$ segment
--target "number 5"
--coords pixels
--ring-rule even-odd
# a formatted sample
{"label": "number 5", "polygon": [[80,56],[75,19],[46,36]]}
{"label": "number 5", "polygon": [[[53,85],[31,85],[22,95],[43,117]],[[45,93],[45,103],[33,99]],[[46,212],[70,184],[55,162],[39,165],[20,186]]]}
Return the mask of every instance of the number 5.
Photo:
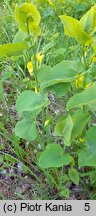
{"label": "number 5", "polygon": [[90,209],[90,203],[85,203],[85,208],[84,209],[85,211],[89,211]]}

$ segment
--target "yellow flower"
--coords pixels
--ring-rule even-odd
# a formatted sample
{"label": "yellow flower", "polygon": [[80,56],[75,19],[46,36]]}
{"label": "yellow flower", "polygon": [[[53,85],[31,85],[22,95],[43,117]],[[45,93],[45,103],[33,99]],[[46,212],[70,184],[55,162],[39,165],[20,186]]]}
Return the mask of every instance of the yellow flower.
{"label": "yellow flower", "polygon": [[41,51],[36,54],[37,61],[41,64],[44,57],[44,55]]}
{"label": "yellow flower", "polygon": [[33,65],[31,61],[30,60],[27,64],[27,68],[30,75],[32,76],[33,70]]}
{"label": "yellow flower", "polygon": [[91,83],[86,84],[85,89],[90,87],[94,84],[90,82]]}
{"label": "yellow flower", "polygon": [[49,123],[51,121],[47,120],[46,120],[44,124],[45,128]]}
{"label": "yellow flower", "polygon": [[96,55],[95,57],[93,53],[91,56],[92,63],[96,62]]}
{"label": "yellow flower", "polygon": [[96,62],[96,56],[94,56],[92,62]]}
{"label": "yellow flower", "polygon": [[85,140],[83,138],[79,138],[79,141],[82,143],[84,143]]}
{"label": "yellow flower", "polygon": [[83,86],[84,80],[84,75],[81,74],[81,76],[80,74],[76,80],[76,88],[81,88]]}
{"label": "yellow flower", "polygon": [[35,87],[35,93],[38,93],[37,87]]}
{"label": "yellow flower", "polygon": [[51,1],[53,0],[48,0],[49,5],[53,6],[55,4]]}

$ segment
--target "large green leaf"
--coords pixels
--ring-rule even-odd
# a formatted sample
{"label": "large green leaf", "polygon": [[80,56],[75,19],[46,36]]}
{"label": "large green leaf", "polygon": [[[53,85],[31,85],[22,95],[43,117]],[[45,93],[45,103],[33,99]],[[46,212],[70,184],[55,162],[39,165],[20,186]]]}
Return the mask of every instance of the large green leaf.
{"label": "large green leaf", "polygon": [[0,48],[0,57],[8,56],[9,57],[14,56],[18,56],[23,54],[24,52],[28,47],[27,43],[23,42],[19,43],[9,44],[1,45]]}
{"label": "large green leaf", "polygon": [[91,9],[86,12],[88,13],[86,13],[81,17],[80,21],[79,21],[82,26],[84,31],[88,33],[92,33],[91,32],[93,29],[94,28],[96,27],[96,20],[95,22],[96,18],[96,5],[92,7],[91,8]]}
{"label": "large green leaf", "polygon": [[59,98],[65,95],[68,91],[70,87],[70,83],[57,83],[59,84],[55,84],[51,86],[50,85],[47,89],[46,87],[46,92],[51,91],[49,92],[54,92],[55,95]]}
{"label": "large green leaf", "polygon": [[41,154],[39,158],[39,166],[42,168],[57,167],[62,167],[62,166],[70,164],[72,160],[72,158],[69,154],[65,154],[62,148],[59,144],[49,144],[48,146],[47,144],[46,150],[43,152]]}
{"label": "large green leaf", "polygon": [[79,107],[85,105],[86,105],[90,106],[96,102],[96,84],[94,84],[94,85],[89,88],[88,88],[81,93],[76,94],[68,101],[67,106],[67,110],[68,110],[75,107]]}
{"label": "large green leaf", "polygon": [[[71,117],[73,123],[73,127],[71,133],[71,137],[70,141],[72,142],[72,140],[73,140],[81,133],[85,126],[90,120],[90,117],[88,113],[87,112],[85,113],[84,114],[83,110],[78,110],[80,111],[75,112],[75,114],[72,114]],[[57,123],[55,129],[55,134],[58,136],[62,136],[62,138],[64,134],[64,130],[66,122],[66,117],[67,119],[66,115],[64,116],[62,116]]]}
{"label": "large green leaf", "polygon": [[89,166],[96,167],[96,144],[92,150],[92,148],[88,148],[90,149],[80,151],[78,159],[78,163],[80,167]]}
{"label": "large green leaf", "polygon": [[83,69],[81,63],[77,61],[73,61],[67,60],[68,61],[63,61],[58,64],[54,65],[56,66],[51,67],[47,66],[43,66],[39,69],[37,73],[38,79],[41,85],[41,88],[46,88],[55,84],[60,83],[69,83],[76,79],[77,74],[83,71]]}
{"label": "large green leaf", "polygon": [[89,130],[88,130],[86,134],[85,140],[87,147],[86,145],[86,149],[84,149],[79,152],[78,163],[80,167],[87,166],[91,166],[96,167],[96,126],[91,127]]}
{"label": "large green leaf", "polygon": [[63,16],[60,16],[60,18],[63,24],[64,24],[65,34],[76,39],[78,43],[83,44],[84,44],[90,40],[90,36],[83,30],[81,25],[80,24],[78,20],[70,16],[65,15],[61,15]]}
{"label": "large green leaf", "polygon": [[32,120],[26,119],[24,119],[20,121],[16,124],[15,130],[15,134],[19,137],[25,139],[29,141],[32,141],[36,139],[37,135],[36,123],[31,121]]}
{"label": "large green leaf", "polygon": [[18,96],[16,103],[16,108],[19,113],[21,113],[25,111],[35,111],[41,109],[42,107],[47,105],[48,104],[48,100],[44,95],[40,93],[36,93],[30,90],[27,90],[23,92]]}

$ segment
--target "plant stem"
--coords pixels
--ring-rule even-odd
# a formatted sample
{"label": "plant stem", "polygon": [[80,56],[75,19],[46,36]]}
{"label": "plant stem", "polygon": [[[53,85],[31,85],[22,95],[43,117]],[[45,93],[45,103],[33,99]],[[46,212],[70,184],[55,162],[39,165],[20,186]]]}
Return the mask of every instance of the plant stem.
{"label": "plant stem", "polygon": [[[86,59],[85,55],[84,46],[83,47],[83,55],[84,67],[85,72],[88,68]],[[86,111],[86,107],[87,106],[83,105],[83,110],[84,114]],[[85,78],[84,80],[84,87],[85,85]]]}
{"label": "plant stem", "polygon": [[29,25],[27,21],[27,28],[28,36],[30,36],[30,38],[31,50],[33,47],[34,59],[34,68],[33,72],[36,84],[37,92],[39,91],[39,85],[37,75],[37,66],[36,53],[36,46],[33,46],[31,38],[30,30],[29,29]]}
{"label": "plant stem", "polygon": [[37,66],[36,53],[36,49],[37,48],[33,47],[34,59],[34,64],[35,62],[34,67],[34,71],[33,71],[35,79],[36,84],[37,92],[39,91],[39,85],[37,75]]}
{"label": "plant stem", "polygon": [[[50,142],[50,132],[49,125],[46,125],[46,141],[48,145]],[[46,109],[46,120],[49,120],[49,111],[47,106]]]}

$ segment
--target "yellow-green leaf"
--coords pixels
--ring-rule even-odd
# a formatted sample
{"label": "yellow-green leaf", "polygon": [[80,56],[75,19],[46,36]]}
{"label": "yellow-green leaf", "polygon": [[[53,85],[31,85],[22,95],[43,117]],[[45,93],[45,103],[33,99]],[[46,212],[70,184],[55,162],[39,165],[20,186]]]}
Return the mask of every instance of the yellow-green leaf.
{"label": "yellow-green leaf", "polygon": [[70,16],[65,15],[61,15],[63,16],[60,16],[60,18],[63,24],[64,24],[65,34],[71,37],[75,38],[76,41],[81,44],[85,44],[87,41],[87,44],[89,40],[90,42],[90,36],[83,30],[81,25],[78,20]]}
{"label": "yellow-green leaf", "polygon": [[82,25],[84,31],[88,33],[92,33],[91,32],[94,27],[96,27],[96,6],[92,6],[94,7],[90,7],[92,8],[86,12],[88,13],[86,13],[82,16],[80,20],[80,24]]}
{"label": "yellow-green leaf", "polygon": [[23,42],[19,42],[21,43],[7,44],[5,44],[0,46],[0,57],[8,56],[9,57],[14,56],[18,56],[23,54],[23,53],[28,47],[27,43]]}
{"label": "yellow-green leaf", "polygon": [[40,14],[35,6],[31,3],[25,3],[19,7],[18,6],[17,4],[15,10],[15,15],[17,23],[18,23],[20,28],[21,28],[22,31],[26,32],[35,33],[37,30],[37,32],[41,30],[38,30],[40,22],[41,17]]}

